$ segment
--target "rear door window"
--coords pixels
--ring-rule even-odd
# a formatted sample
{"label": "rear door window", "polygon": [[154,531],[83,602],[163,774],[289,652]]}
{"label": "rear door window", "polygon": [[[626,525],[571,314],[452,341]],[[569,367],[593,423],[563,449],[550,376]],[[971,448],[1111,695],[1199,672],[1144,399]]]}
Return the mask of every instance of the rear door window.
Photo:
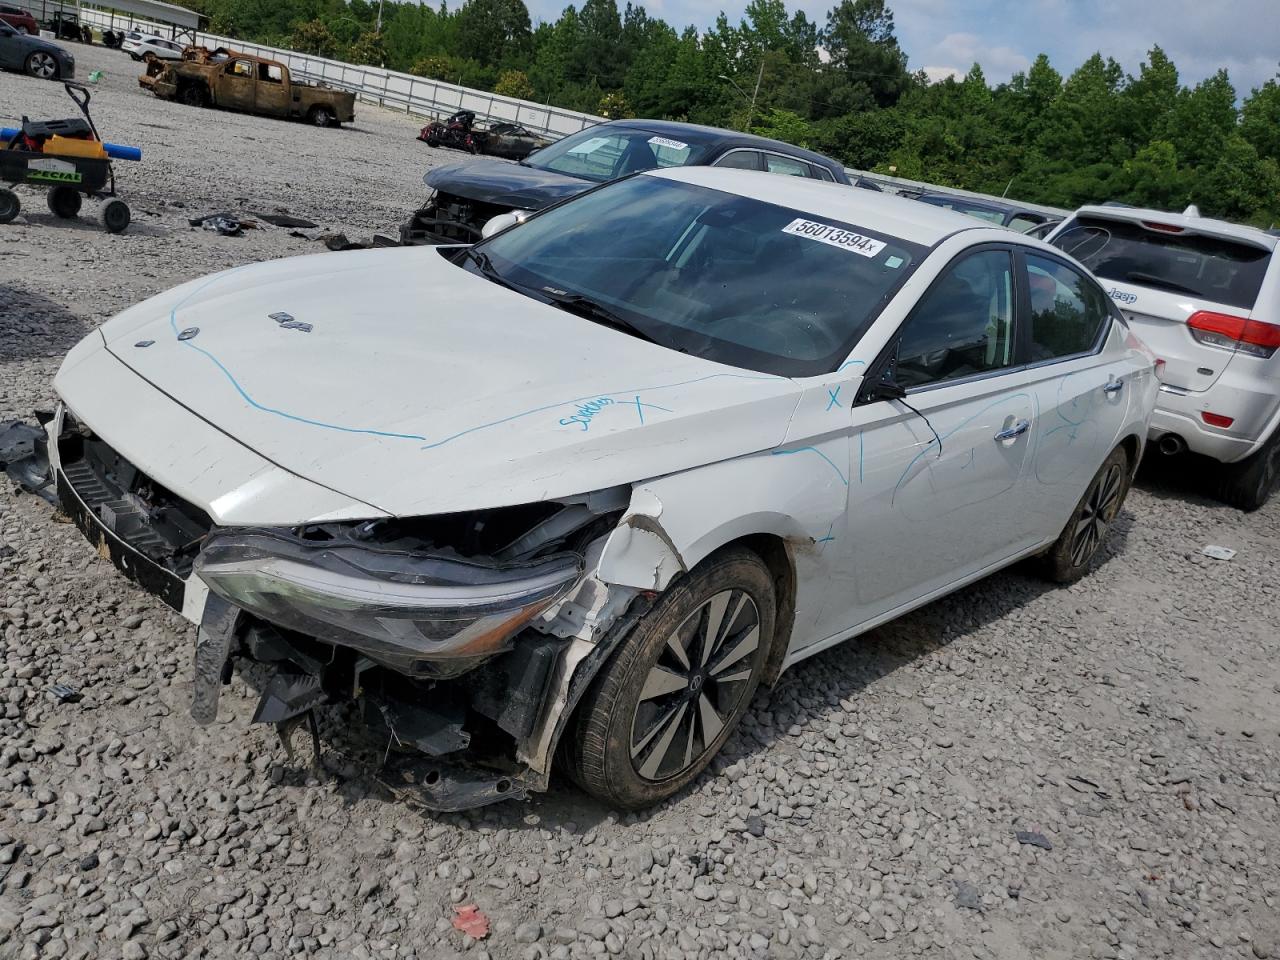
{"label": "rear door window", "polygon": [[1031,316],[1029,333],[1031,362],[1036,363],[1090,352],[1095,348],[1100,333],[1110,314],[1108,299],[1095,282],[1082,273],[1060,262],[1028,253],[1026,260]]}
{"label": "rear door window", "polygon": [[731,151],[712,164],[717,167],[758,171],[761,170],[761,157],[757,151],[737,149]]}
{"label": "rear door window", "polygon": [[1094,274],[1102,278],[1184,294],[1250,311],[1255,305],[1271,256],[1269,252],[1251,245],[1186,232],[1178,233],[1149,229],[1138,224],[1101,218],[1078,217],[1051,242],[1085,264]]}
{"label": "rear door window", "polygon": [[795,158],[766,153],[764,157],[766,169],[770,173],[811,178],[812,175],[808,164]]}

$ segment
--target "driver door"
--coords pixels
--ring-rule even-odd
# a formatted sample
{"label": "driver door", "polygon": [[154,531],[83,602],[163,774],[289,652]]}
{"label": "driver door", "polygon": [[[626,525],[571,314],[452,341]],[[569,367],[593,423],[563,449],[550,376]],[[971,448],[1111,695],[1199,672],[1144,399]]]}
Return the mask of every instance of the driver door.
{"label": "driver door", "polygon": [[[1037,407],[1028,372],[1016,363],[1016,327],[1019,281],[1011,251],[1004,246],[986,246],[959,256],[934,282],[904,323],[887,354],[872,367],[852,411],[854,433],[844,575],[857,598],[854,625],[892,613],[989,568],[1037,543],[1038,530],[1025,504]],[[906,391],[902,399],[882,399],[875,391],[880,382],[893,382]]]}
{"label": "driver door", "polygon": [[255,92],[256,84],[254,62],[246,60],[233,60],[224,67],[224,75],[217,91],[218,105],[241,110],[253,110],[255,106]]}

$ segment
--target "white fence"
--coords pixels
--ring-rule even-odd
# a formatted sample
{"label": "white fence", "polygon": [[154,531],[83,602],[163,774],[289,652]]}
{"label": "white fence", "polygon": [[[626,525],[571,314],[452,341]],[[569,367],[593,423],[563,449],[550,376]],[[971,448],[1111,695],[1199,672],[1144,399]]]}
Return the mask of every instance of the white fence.
{"label": "white fence", "polygon": [[[564,136],[600,122],[603,118],[472,89],[431,79],[370,66],[362,66],[204,33],[197,33],[195,42],[212,49],[220,46],[284,63],[298,77],[354,92],[360,101],[377,104],[426,118],[433,118],[464,109],[494,121],[511,121],[554,136]],[[164,36],[173,36],[173,26],[141,21],[127,16],[83,7],[80,18],[96,27],[116,29],[134,27]]]}

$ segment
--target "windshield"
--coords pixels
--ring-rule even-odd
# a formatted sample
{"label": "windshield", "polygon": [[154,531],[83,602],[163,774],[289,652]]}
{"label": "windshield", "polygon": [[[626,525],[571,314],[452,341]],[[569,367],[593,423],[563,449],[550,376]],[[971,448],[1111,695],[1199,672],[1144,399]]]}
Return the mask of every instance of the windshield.
{"label": "windshield", "polygon": [[487,262],[489,277],[510,283],[538,299],[581,308],[583,297],[612,316],[612,323],[668,347],[722,363],[778,375],[811,376],[835,370],[927,250],[872,229],[731,194],[656,177],[639,176],[592,191],[472,248]]}
{"label": "windshield", "polygon": [[675,138],[657,135],[649,131],[615,126],[597,126],[563,139],[543,149],[524,163],[529,166],[597,182],[606,182],[634,173],[656,168],[699,164],[708,151],[708,146],[687,143]]}
{"label": "windshield", "polygon": [[1083,216],[1072,220],[1051,242],[1083,263],[1099,277],[1185,294],[1246,310],[1253,310],[1271,255],[1257,246],[1191,233],[1160,233],[1130,222]]}

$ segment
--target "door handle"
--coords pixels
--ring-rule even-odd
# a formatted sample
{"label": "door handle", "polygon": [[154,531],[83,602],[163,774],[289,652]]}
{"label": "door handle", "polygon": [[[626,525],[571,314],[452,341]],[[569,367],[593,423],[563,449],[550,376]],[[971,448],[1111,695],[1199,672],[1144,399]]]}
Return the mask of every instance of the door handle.
{"label": "door handle", "polygon": [[1124,381],[1112,376],[1102,388],[1103,392],[1110,396],[1117,394],[1123,389]]}
{"label": "door handle", "polygon": [[997,433],[994,438],[997,442],[1001,442],[1015,439],[1029,431],[1030,425],[1029,421],[1023,419],[1015,422],[1012,426]]}

